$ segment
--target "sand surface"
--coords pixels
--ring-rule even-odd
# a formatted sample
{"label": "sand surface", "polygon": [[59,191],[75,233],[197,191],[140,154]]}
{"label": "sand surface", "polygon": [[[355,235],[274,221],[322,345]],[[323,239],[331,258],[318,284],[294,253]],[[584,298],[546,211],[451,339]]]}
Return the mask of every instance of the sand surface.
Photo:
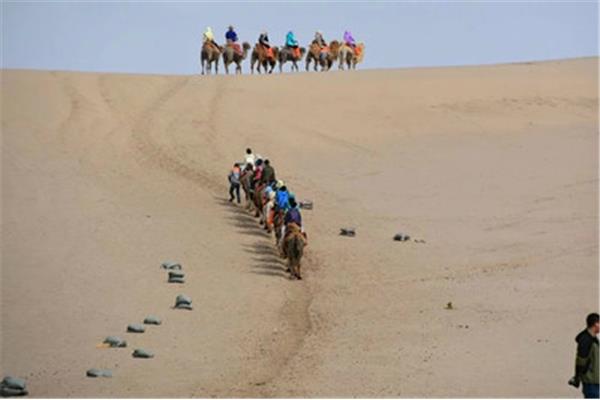
{"label": "sand surface", "polygon": [[[3,70],[2,75],[2,296],[0,373],[25,377],[32,396],[122,397],[299,396],[395,397],[400,396],[509,396],[580,397],[579,392],[565,384],[573,370],[574,339],[587,313],[598,310],[598,58],[480,67],[416,69],[225,77],[124,75]],[[271,242],[251,216],[226,202],[227,171],[249,145],[267,157],[299,198],[314,200],[315,210],[303,212],[309,239],[302,282],[288,280]],[[187,280],[184,286],[168,284],[159,263],[170,258],[183,264]],[[148,314],[160,315],[164,324],[139,335],[124,333],[128,323],[140,322]],[[106,335],[120,335],[130,343],[127,349],[96,349]],[[193,312],[170,309],[179,292],[193,297]],[[84,372],[90,367],[113,369],[112,379],[87,379]],[[154,360],[133,359],[130,353],[139,346],[156,352]],[[399,243],[391,240],[399,230],[427,243]],[[340,226],[357,227],[356,238],[337,236]],[[443,309],[451,300],[455,310]]]}

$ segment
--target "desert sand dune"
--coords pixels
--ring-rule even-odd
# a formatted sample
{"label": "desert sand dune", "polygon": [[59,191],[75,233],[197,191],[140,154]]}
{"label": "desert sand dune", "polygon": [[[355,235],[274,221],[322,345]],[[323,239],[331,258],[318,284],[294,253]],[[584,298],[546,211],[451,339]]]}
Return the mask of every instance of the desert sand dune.
{"label": "desert sand dune", "polygon": [[[295,396],[579,396],[566,382],[572,372],[575,337],[587,313],[598,309],[598,135],[597,58],[479,67],[390,70],[266,76],[153,76],[4,70],[2,74],[2,353],[0,372],[26,378],[32,396],[124,397]],[[271,242],[251,216],[226,202],[226,173],[248,145],[271,160],[278,173],[301,199],[314,200],[315,210],[303,212],[309,239],[302,282],[289,281]],[[187,279],[184,286],[168,284],[159,264],[169,258],[182,262]],[[137,336],[125,333],[126,324],[140,322],[148,313],[160,316],[164,323]],[[108,335],[122,335],[131,345],[126,349],[98,349],[95,345]],[[176,295],[182,292],[194,298],[194,311],[171,310]],[[112,368],[113,379],[85,378],[86,369]],[[157,354],[152,360],[133,359],[130,351],[141,346]],[[396,232],[404,232],[426,243],[391,241]],[[337,236],[340,226],[356,226],[356,238]],[[451,300],[454,310],[443,308]]]}

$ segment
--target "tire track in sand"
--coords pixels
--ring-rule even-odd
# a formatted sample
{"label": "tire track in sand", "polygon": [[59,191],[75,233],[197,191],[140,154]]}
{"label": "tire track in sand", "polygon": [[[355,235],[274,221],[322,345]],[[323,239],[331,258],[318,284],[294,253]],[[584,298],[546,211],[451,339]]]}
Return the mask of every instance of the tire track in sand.
{"label": "tire track in sand", "polygon": [[176,175],[192,181],[209,190],[216,191],[222,188],[221,180],[214,176],[203,170],[190,167],[185,161],[174,156],[165,148],[152,139],[150,132],[153,128],[153,123],[155,116],[167,102],[178,94],[188,83],[191,77],[182,78],[176,83],[171,86],[163,93],[138,117],[138,121],[134,125],[132,131],[132,136],[136,150],[137,159],[140,164],[156,166]]}

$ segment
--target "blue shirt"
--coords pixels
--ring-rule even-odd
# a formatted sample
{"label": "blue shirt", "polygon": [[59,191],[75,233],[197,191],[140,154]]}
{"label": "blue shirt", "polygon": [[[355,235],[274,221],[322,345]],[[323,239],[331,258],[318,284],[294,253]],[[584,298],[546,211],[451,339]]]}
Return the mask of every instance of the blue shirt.
{"label": "blue shirt", "polygon": [[293,33],[294,32],[289,32],[286,36],[286,46],[293,47],[298,45],[298,43]]}
{"label": "blue shirt", "polygon": [[230,30],[226,32],[225,36],[226,40],[229,40],[233,42],[237,42],[238,41],[238,37],[236,32],[232,30]]}
{"label": "blue shirt", "polygon": [[276,193],[276,198],[277,208],[280,209],[285,210],[290,207],[289,206],[289,192],[285,191],[278,190]]}

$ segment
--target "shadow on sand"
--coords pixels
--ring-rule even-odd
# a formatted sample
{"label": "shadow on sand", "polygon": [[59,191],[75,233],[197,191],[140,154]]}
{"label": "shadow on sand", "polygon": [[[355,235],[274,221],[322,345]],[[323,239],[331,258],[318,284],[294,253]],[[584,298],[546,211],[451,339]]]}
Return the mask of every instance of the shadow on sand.
{"label": "shadow on sand", "polygon": [[251,273],[262,275],[271,276],[289,279],[289,275],[286,273],[287,267],[285,261],[281,259],[275,246],[273,235],[266,233],[256,218],[245,209],[243,203],[240,205],[228,202],[226,199],[215,197],[215,201],[225,208],[230,213],[225,217],[232,225],[236,227],[239,233],[254,236],[258,238],[256,242],[251,245],[243,244],[243,250],[252,255],[251,260],[252,260]]}

